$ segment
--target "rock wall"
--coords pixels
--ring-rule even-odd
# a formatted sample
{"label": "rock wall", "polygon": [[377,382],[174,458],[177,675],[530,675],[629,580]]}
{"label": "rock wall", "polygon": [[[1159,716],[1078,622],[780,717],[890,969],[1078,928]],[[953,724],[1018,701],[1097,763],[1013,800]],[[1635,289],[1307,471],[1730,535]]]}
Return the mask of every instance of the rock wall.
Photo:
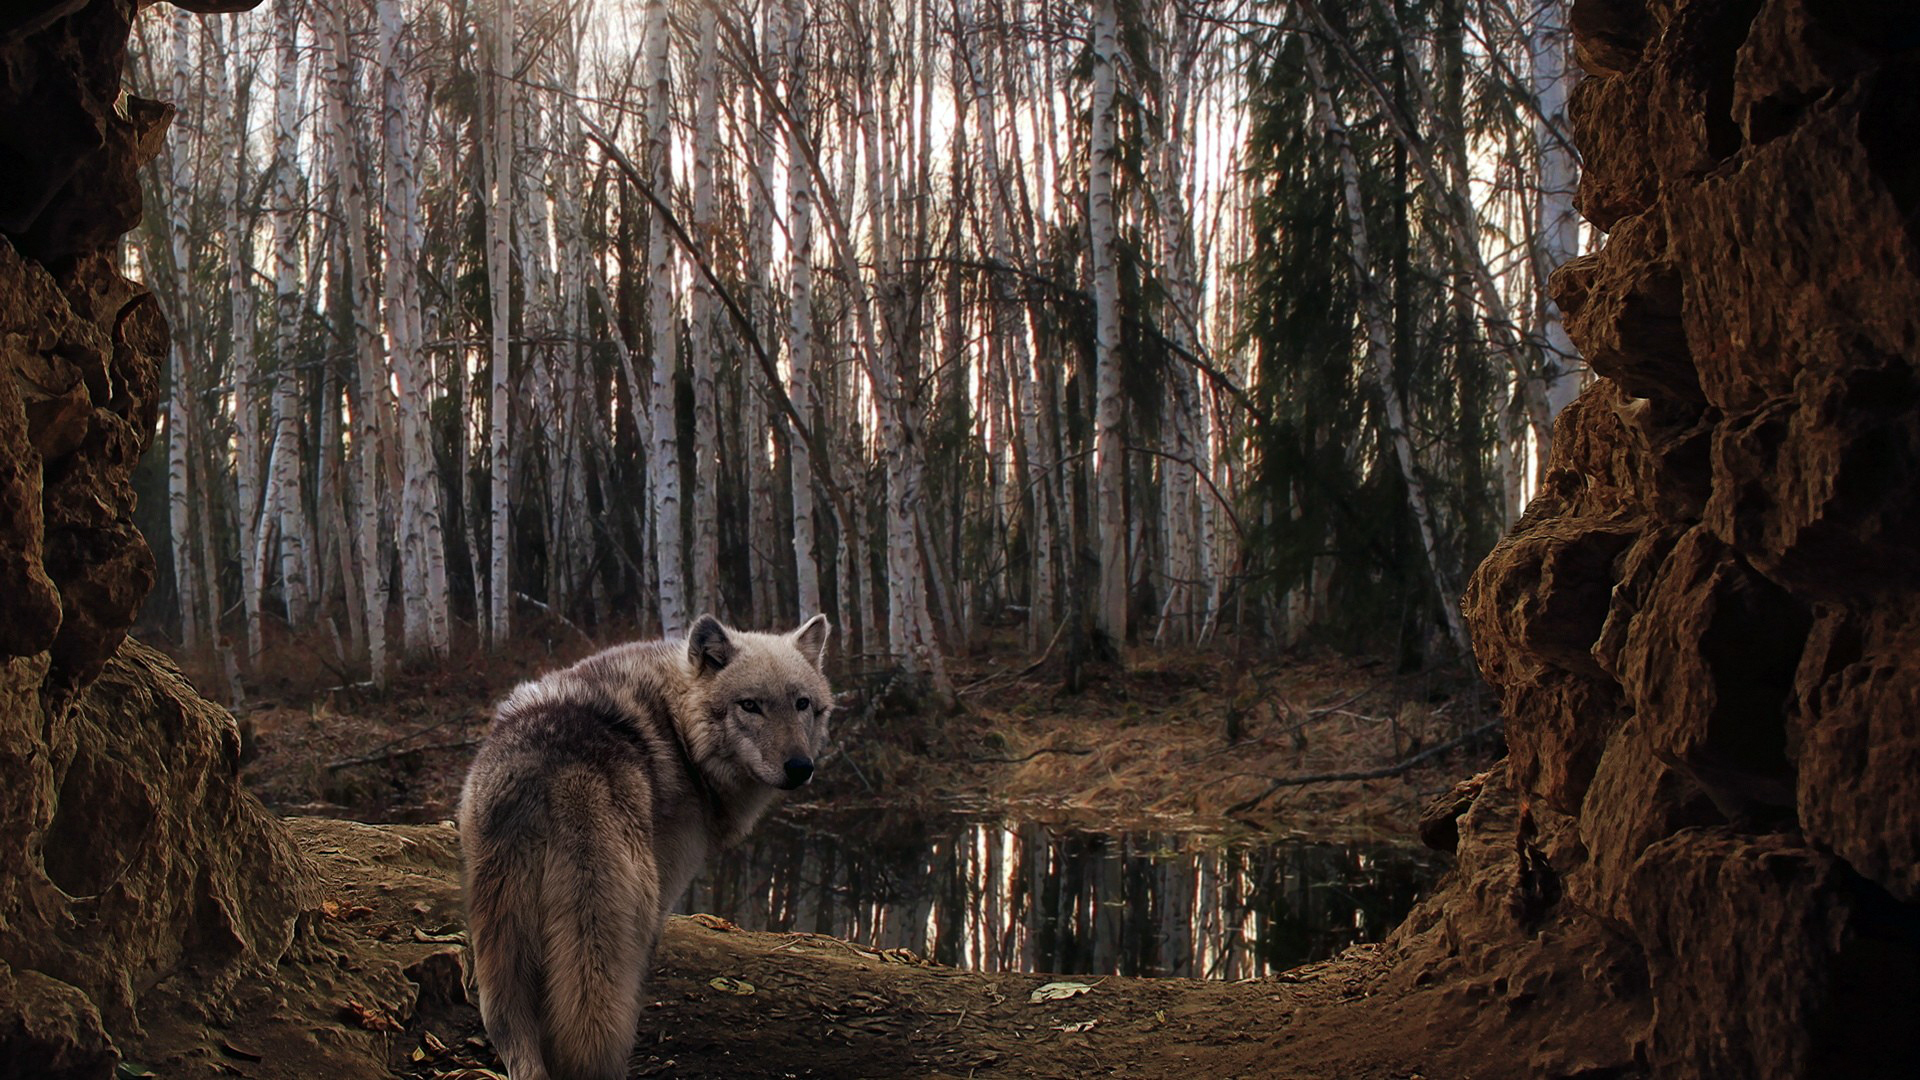
{"label": "rock wall", "polygon": [[120,93],[133,0],[24,0],[0,14],[0,1054],[0,1077],[106,1076],[112,1072],[116,1039],[139,1035],[141,998],[164,982],[177,994],[215,995],[234,977],[287,951],[307,872],[284,832],[238,784],[238,735],[230,715],[200,699],[165,658],[126,639],[126,631],[155,576],[153,557],[132,522],[131,472],[153,437],[169,333],[153,295],[117,272],[118,238],[141,219],[137,168],[158,152],[172,109]]}
{"label": "rock wall", "polygon": [[[1495,943],[1524,939],[1559,972],[1599,961],[1636,975],[1591,991],[1589,1005],[1623,1026],[1616,1048],[1590,1049],[1584,1068],[1641,1069],[1663,1077],[1905,1075],[1920,1054],[1912,1018],[1920,1012],[1920,315],[1920,8],[1902,0],[1575,0],[1572,19],[1585,76],[1572,105],[1584,167],[1579,206],[1607,242],[1557,273],[1553,286],[1575,340],[1600,377],[1562,416],[1543,493],[1476,573],[1465,601],[1481,665],[1507,710],[1510,760],[1486,785],[1510,812],[1461,817],[1462,881],[1404,930],[1401,943],[1429,973],[1514,966]],[[1434,935],[1463,928],[1478,941],[1443,957]]]}

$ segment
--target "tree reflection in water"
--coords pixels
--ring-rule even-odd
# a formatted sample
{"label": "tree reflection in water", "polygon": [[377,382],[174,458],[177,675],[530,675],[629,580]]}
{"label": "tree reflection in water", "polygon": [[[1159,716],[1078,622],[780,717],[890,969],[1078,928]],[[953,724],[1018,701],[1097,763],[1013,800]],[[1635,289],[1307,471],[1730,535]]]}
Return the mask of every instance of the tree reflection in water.
{"label": "tree reflection in water", "polygon": [[948,965],[988,970],[1233,979],[1264,975],[1332,955],[1349,944],[1378,940],[1394,927],[1440,872],[1440,865],[1419,848],[1306,843],[1226,844],[1181,834],[1068,832],[1033,824],[966,821],[925,822],[875,815],[803,822],[770,820],[741,848],[723,855],[694,883],[681,909],[719,914],[751,930],[812,931],[888,948],[903,947]]}

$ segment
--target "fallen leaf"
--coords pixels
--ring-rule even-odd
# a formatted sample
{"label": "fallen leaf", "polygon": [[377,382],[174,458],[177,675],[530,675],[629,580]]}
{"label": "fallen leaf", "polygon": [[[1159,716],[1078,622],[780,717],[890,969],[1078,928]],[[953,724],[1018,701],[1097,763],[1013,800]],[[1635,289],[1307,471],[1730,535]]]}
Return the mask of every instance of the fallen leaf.
{"label": "fallen leaf", "polygon": [[252,1062],[258,1062],[263,1060],[263,1055],[256,1051],[238,1046],[228,1040],[222,1039],[219,1045],[223,1053],[236,1059]]}
{"label": "fallen leaf", "polygon": [[1030,994],[1030,1003],[1041,1003],[1068,999],[1091,991],[1092,987],[1085,983],[1066,981],[1045,983]]}
{"label": "fallen leaf", "polygon": [[353,999],[349,999],[341,1004],[340,1008],[347,1018],[365,1030],[393,1032],[403,1031],[403,1026],[383,1010],[365,1005]]}
{"label": "fallen leaf", "polygon": [[704,913],[695,913],[686,917],[690,920],[697,923],[711,930],[719,932],[735,932],[741,930],[738,925],[724,918],[715,915]]}
{"label": "fallen leaf", "polygon": [[727,993],[739,996],[746,996],[755,994],[755,987],[749,982],[728,976],[715,976],[709,980],[709,985],[715,989]]}
{"label": "fallen leaf", "polygon": [[146,1068],[127,1061],[121,1061],[115,1066],[115,1080],[156,1080],[157,1074]]}
{"label": "fallen leaf", "polygon": [[321,913],[327,918],[338,921],[352,921],[373,914],[373,907],[350,901],[325,900],[320,906]]}
{"label": "fallen leaf", "polygon": [[1076,1034],[1085,1032],[1096,1026],[1099,1021],[1095,1018],[1079,1022],[1062,1025],[1056,1025],[1054,1029],[1066,1034]]}
{"label": "fallen leaf", "polygon": [[429,933],[416,926],[412,930],[412,937],[416,942],[426,944],[460,944],[466,942],[465,934],[458,930],[442,933]]}

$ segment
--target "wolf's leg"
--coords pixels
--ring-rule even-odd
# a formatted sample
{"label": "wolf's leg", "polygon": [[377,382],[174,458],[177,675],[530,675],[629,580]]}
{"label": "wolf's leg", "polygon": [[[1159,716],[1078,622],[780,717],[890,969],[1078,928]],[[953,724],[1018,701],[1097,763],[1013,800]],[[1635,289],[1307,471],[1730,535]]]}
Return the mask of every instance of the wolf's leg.
{"label": "wolf's leg", "polygon": [[615,792],[606,778],[584,770],[557,776],[552,781],[553,837],[543,869],[545,960],[549,1049],[556,1074],[580,1080],[617,1080],[625,1075],[640,1013],[643,965],[651,953],[659,886],[643,821],[636,821],[629,792]]}
{"label": "wolf's leg", "polygon": [[541,1051],[540,994],[543,981],[542,901],[540,868],[544,861],[538,838],[546,832],[535,792],[508,790],[461,824],[468,875],[469,936],[473,951],[480,1009],[487,1034],[512,1080],[547,1080],[548,1074]]}

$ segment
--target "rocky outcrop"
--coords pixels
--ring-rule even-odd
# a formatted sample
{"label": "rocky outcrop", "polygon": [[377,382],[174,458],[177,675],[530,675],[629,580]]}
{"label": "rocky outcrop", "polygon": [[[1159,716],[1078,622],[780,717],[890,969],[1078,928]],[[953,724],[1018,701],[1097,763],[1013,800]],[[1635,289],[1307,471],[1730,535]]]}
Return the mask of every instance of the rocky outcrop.
{"label": "rocky outcrop", "polygon": [[[1462,859],[1460,880],[1403,930],[1398,946],[1420,967],[1496,972],[1558,956],[1559,971],[1600,963],[1637,975],[1594,990],[1584,1007],[1620,1026],[1615,1047],[1588,1065],[1671,1077],[1903,1075],[1920,1050],[1910,1018],[1920,1011],[1920,388],[1920,13],[1909,3],[1794,0],[1577,0],[1573,21],[1587,75],[1575,95],[1576,137],[1585,157],[1581,209],[1609,235],[1603,248],[1564,267],[1553,283],[1573,336],[1600,377],[1562,416],[1541,497],[1475,574],[1465,602],[1482,668],[1507,710],[1510,761],[1479,798],[1516,801],[1516,820],[1470,810],[1458,820],[1463,852],[1492,844],[1498,858]],[[1527,897],[1529,868],[1561,883]],[[1533,942],[1510,956],[1501,942]]]}
{"label": "rocky outcrop", "polygon": [[154,579],[153,557],[132,522],[131,472],[153,437],[168,330],[152,295],[117,272],[118,238],[141,217],[136,170],[157,151],[172,110],[122,93],[120,79],[134,0],[27,0],[0,14],[0,696],[0,1076],[93,1077],[111,1075],[119,1041],[139,1036],[145,998],[163,984],[175,998],[215,997],[241,975],[286,953],[309,873],[284,831],[238,784],[238,735],[231,717],[198,696],[164,657],[126,639],[126,631]]}

